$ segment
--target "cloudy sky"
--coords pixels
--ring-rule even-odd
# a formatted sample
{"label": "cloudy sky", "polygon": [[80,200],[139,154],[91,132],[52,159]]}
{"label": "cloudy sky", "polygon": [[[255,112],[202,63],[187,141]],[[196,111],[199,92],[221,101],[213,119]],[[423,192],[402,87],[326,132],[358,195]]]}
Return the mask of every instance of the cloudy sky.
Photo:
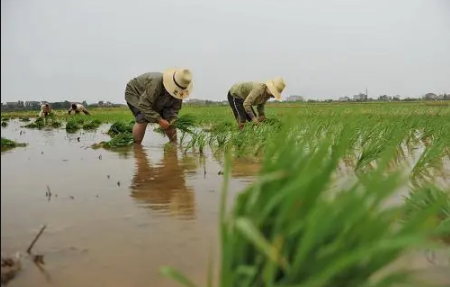
{"label": "cloudy sky", "polygon": [[189,0],[38,0],[1,0],[1,88],[2,102],[20,100],[39,100],[56,101],[60,100],[96,102],[103,99],[124,104],[124,91],[127,81],[144,72],[161,71],[168,67],[186,67],[192,70],[195,82],[192,98],[219,100],[225,99],[229,88],[234,82],[251,80],[262,81],[277,76],[283,76],[287,83],[285,94],[299,94],[309,98],[327,99],[364,92],[366,87],[372,98],[381,94],[408,96],[418,96],[427,92],[450,93],[450,0]]}

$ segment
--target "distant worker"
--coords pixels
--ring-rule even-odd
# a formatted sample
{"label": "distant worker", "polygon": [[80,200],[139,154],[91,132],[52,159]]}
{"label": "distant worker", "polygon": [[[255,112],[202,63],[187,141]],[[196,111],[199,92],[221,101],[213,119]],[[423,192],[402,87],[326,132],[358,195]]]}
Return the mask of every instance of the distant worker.
{"label": "distant worker", "polygon": [[182,100],[187,98],[190,94],[193,88],[191,71],[187,69],[168,69],[162,73],[160,72],[153,72],[145,73],[134,78],[127,83],[125,91],[125,99],[135,119],[133,130],[134,139],[135,143],[140,144],[143,140],[148,123],[158,123],[167,135],[171,142],[177,142],[176,129],[171,124],[178,116],[179,111],[182,107]]}
{"label": "distant worker", "polygon": [[72,103],[70,109],[69,108],[68,113],[70,116],[71,112],[76,112],[74,113],[79,114],[81,112],[82,112],[87,115],[91,115],[90,114],[86,108],[82,104],[78,103]]}
{"label": "distant worker", "polygon": [[46,104],[42,104],[41,107],[40,114],[39,112],[39,117],[43,117],[41,116],[47,117],[52,111],[50,106],[47,102]]}
{"label": "distant worker", "polygon": [[[228,100],[235,118],[238,123],[238,128],[242,129],[247,121],[257,124],[265,120],[265,104],[270,98],[274,98],[279,101],[281,101],[282,95],[281,95],[286,85],[284,79],[280,77],[277,77],[265,83],[255,82],[244,82],[238,83],[232,86],[228,93]],[[257,105],[258,118],[252,106]]]}

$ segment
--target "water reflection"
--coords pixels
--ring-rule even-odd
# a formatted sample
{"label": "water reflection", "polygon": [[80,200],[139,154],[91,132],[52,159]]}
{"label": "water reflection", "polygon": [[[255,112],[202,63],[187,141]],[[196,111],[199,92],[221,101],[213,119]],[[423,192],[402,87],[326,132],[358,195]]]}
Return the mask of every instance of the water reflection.
{"label": "water reflection", "polygon": [[134,150],[136,168],[130,188],[132,197],[147,207],[155,211],[174,215],[184,219],[192,219],[196,217],[195,206],[195,194],[192,188],[186,185],[185,173],[191,171],[197,167],[191,160],[188,164],[183,164],[183,159],[179,160],[177,149],[173,147],[164,148],[163,159],[157,164],[152,165],[148,157],[147,151],[141,146],[136,146]]}

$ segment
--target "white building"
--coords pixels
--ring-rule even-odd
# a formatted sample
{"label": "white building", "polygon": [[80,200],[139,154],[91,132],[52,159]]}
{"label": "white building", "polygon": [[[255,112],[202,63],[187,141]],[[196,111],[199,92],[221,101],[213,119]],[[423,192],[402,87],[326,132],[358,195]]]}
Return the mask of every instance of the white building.
{"label": "white building", "polygon": [[286,101],[291,102],[295,102],[302,101],[303,103],[304,99],[302,96],[295,95],[291,95],[287,97],[286,100]]}

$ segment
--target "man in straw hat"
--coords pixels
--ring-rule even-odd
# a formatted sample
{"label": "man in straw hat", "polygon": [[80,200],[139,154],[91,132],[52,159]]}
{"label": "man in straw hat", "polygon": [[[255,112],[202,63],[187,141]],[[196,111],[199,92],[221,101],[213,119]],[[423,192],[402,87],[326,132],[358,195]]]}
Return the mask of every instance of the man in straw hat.
{"label": "man in straw hat", "polygon": [[125,99],[129,107],[135,118],[135,123],[133,128],[134,142],[140,144],[144,137],[146,129],[148,123],[157,123],[164,129],[165,133],[172,142],[176,142],[176,129],[171,124],[177,117],[182,105],[182,100],[187,98],[190,94],[193,88],[191,71],[187,69],[168,69],[162,73],[158,72],[153,72],[145,73],[130,80],[127,84],[125,92]]}
{"label": "man in straw hat", "polygon": [[[265,119],[265,104],[270,98],[274,98],[279,101],[281,101],[281,95],[286,85],[284,79],[280,77],[277,77],[264,83],[256,82],[244,82],[238,83],[232,86],[228,93],[228,99],[230,106],[237,121],[239,129],[242,129],[247,121],[257,124]],[[253,109],[252,105],[257,105],[258,117]]]}

